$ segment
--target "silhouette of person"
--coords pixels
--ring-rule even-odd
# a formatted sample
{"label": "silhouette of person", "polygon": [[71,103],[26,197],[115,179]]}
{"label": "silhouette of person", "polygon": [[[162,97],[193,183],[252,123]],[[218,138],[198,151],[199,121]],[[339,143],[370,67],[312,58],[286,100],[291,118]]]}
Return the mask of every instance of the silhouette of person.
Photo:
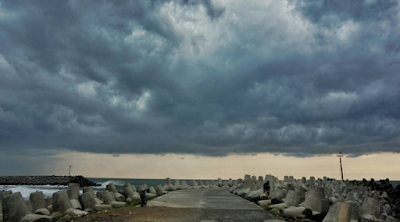
{"label": "silhouette of person", "polygon": [[140,193],[141,203],[141,207],[143,207],[147,204],[146,195],[145,197],[146,191],[147,190],[142,190]]}
{"label": "silhouette of person", "polygon": [[269,182],[268,180],[266,183],[265,182],[263,186],[264,192],[265,194],[266,192],[267,199],[268,199],[270,191],[270,187]]}

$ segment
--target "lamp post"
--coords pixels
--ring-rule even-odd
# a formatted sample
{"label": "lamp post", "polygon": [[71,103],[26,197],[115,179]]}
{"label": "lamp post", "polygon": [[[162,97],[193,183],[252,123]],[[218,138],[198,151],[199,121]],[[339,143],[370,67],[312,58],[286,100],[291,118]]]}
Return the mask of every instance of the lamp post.
{"label": "lamp post", "polygon": [[340,166],[341,174],[342,182],[344,180],[343,177],[343,173],[342,162],[341,158],[343,157],[343,153],[344,152],[340,151],[339,152],[337,155],[338,158],[339,156],[340,160]]}
{"label": "lamp post", "polygon": [[72,165],[69,165],[69,176],[71,176],[71,169]]}

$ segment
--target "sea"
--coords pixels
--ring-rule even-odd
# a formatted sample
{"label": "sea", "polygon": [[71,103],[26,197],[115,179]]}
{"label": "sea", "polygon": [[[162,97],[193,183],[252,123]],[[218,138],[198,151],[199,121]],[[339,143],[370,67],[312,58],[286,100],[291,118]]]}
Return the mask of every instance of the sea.
{"label": "sea", "polygon": [[[100,184],[100,186],[94,186],[94,191],[105,190],[108,184],[113,183],[119,191],[123,192],[123,188],[124,184],[129,183],[133,185],[137,186],[145,184],[149,187],[151,186],[155,187],[159,185],[165,186],[165,179],[131,179],[109,178],[86,178],[96,183]],[[0,185],[0,192],[4,190],[10,190],[14,193],[19,191],[25,199],[29,199],[29,194],[38,191],[42,191],[45,197],[50,196],[54,193],[59,191],[66,190],[68,186],[56,185]],[[190,184],[190,179],[178,179],[179,181],[186,180],[187,184]],[[175,183],[175,179],[172,179],[172,182]],[[203,182],[207,180],[203,180]]]}
{"label": "sea", "polygon": [[[101,190],[105,190],[107,185],[110,183],[113,183],[119,191],[123,192],[123,187],[125,183],[130,183],[133,185],[137,186],[145,184],[149,187],[151,186],[155,187],[159,185],[165,185],[165,179],[131,179],[109,178],[87,178],[96,183],[100,184],[101,186],[93,187],[95,191]],[[5,190],[12,190],[14,194],[16,192],[20,192],[25,199],[29,199],[29,194],[38,191],[42,191],[45,197],[50,196],[55,192],[66,190],[68,186],[48,185],[0,185],[0,191]],[[400,184],[400,181],[389,181],[395,187]],[[188,185],[192,179],[177,179],[181,181],[186,180]],[[172,179],[173,184],[175,181],[175,179]],[[203,182],[208,181],[206,178]],[[379,184],[379,180],[375,180],[378,182]]]}

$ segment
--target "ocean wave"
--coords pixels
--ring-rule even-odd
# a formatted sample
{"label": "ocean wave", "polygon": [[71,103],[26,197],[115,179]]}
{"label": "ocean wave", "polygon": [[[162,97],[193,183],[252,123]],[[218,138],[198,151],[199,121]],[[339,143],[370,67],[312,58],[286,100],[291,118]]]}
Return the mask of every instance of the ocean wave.
{"label": "ocean wave", "polygon": [[31,193],[38,191],[44,192],[43,193],[45,197],[50,196],[54,193],[62,190],[66,190],[68,188],[65,186],[43,185],[31,186],[33,185],[0,185],[0,190],[11,190],[13,193],[20,192],[24,198],[25,199],[29,199],[30,193]]}
{"label": "ocean wave", "polygon": [[121,187],[125,185],[123,184],[127,183],[121,180],[108,180],[110,181],[103,182],[102,181],[101,186],[97,187],[93,187],[96,189],[106,189],[106,186],[111,183],[112,183],[116,186],[120,186]]}

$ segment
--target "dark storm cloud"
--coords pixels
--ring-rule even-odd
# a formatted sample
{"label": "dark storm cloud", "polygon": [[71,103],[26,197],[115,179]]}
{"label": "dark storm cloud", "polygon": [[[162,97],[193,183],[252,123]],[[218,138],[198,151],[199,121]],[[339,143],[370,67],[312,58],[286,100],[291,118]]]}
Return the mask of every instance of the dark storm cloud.
{"label": "dark storm cloud", "polygon": [[116,155],[120,153],[186,153],[200,155],[254,154],[260,152],[281,153],[298,156],[336,153],[339,149],[353,156],[377,152],[399,152],[400,112],[399,38],[399,7],[396,1],[290,1],[246,3],[237,0],[228,5],[218,1],[3,1],[0,6],[0,152],[11,154],[41,155],[72,150]]}

